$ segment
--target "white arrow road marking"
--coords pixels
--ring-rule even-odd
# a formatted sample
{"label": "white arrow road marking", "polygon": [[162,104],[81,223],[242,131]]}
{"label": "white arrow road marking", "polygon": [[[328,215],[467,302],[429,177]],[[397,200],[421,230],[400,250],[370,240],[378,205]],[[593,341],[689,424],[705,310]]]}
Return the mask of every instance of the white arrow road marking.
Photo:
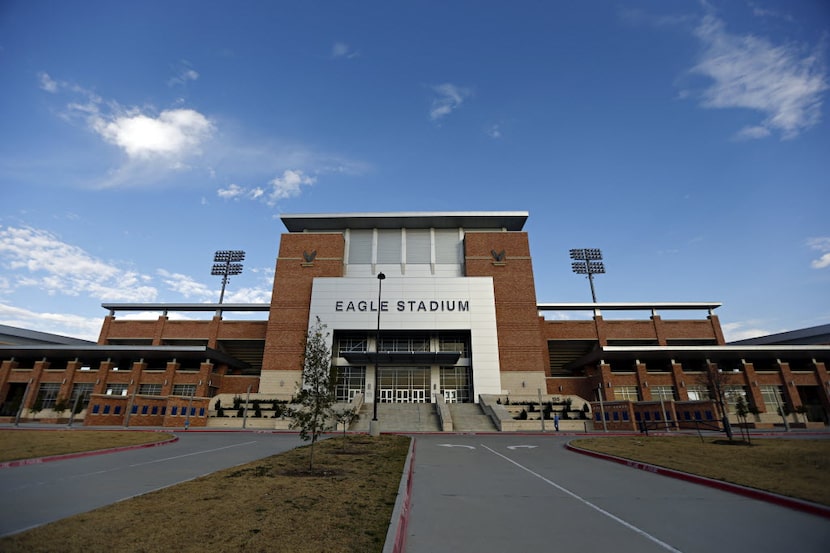
{"label": "white arrow road marking", "polygon": [[533,445],[515,445],[513,446],[507,446],[507,448],[511,450],[515,450],[519,448],[527,448],[531,449],[539,446]]}
{"label": "white arrow road marking", "polygon": [[474,446],[455,444],[436,444],[442,447],[450,447],[450,448],[454,447],[458,447],[467,448],[473,450],[476,448]]}

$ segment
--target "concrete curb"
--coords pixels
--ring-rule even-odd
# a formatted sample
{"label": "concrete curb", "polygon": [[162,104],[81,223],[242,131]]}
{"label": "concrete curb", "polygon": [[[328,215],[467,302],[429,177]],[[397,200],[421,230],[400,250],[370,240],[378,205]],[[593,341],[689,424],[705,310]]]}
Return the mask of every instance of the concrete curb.
{"label": "concrete curb", "polygon": [[[16,460],[0,463],[0,469],[39,464],[55,461],[59,461],[118,452],[139,449],[162,446],[174,443],[180,439],[176,436],[171,436],[169,439],[156,442],[96,450],[58,455]],[[152,433],[158,431],[148,431]]]}
{"label": "concrete curb", "polygon": [[405,552],[405,546],[410,509],[410,505],[416,440],[411,438],[410,446],[398,490],[396,502],[393,511],[384,546],[383,553],[401,553]]}
{"label": "concrete curb", "polygon": [[569,443],[564,445],[568,450],[585,455],[618,463],[632,468],[678,479],[767,502],[822,517],[830,519],[830,507],[757,489],[666,468],[580,448]]}

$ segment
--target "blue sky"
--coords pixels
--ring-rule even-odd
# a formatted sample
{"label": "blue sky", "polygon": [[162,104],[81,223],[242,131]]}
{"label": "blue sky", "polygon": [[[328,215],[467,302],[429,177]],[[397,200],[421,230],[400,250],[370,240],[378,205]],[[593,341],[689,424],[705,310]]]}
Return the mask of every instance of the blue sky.
{"label": "blue sky", "polygon": [[569,248],[602,248],[608,273],[596,277],[598,301],[720,301],[717,312],[730,339],[830,323],[830,134],[826,102],[830,85],[830,5],[823,1],[635,2],[414,2],[2,1],[0,10],[0,323],[95,340],[105,313],[101,302],[218,302],[220,280],[209,273],[215,249],[246,250],[244,275],[231,278],[225,302],[269,302],[283,213],[407,211],[526,210],[539,302],[590,302],[589,284],[570,270]]}

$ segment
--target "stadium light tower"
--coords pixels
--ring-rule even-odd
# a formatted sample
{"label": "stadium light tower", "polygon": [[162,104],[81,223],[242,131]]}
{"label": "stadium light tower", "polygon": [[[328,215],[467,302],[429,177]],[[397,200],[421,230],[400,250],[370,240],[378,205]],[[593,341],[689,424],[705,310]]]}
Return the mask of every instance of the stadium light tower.
{"label": "stadium light tower", "polygon": [[243,266],[240,262],[244,260],[245,256],[245,252],[240,250],[221,250],[215,252],[214,263],[211,271],[211,275],[222,276],[222,285],[219,303],[222,305],[226,286],[230,276],[242,274]]}
{"label": "stadium light tower", "polygon": [[593,303],[597,303],[593,280],[593,274],[605,274],[605,269],[602,259],[602,254],[600,249],[592,248],[586,249],[570,249],[570,257],[574,260],[572,263],[572,271],[578,274],[587,274],[590,284]]}

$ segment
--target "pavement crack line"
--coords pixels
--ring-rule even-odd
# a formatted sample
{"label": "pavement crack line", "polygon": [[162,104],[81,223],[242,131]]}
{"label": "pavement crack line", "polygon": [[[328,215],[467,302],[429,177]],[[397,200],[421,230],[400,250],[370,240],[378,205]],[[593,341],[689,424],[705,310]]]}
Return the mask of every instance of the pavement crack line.
{"label": "pavement crack line", "polygon": [[509,462],[553,487],[620,524],[665,549],[674,553],[682,553],[681,551],[662,541],[654,536],[594,504],[587,500],[556,483],[500,453],[481,443],[481,447]]}

